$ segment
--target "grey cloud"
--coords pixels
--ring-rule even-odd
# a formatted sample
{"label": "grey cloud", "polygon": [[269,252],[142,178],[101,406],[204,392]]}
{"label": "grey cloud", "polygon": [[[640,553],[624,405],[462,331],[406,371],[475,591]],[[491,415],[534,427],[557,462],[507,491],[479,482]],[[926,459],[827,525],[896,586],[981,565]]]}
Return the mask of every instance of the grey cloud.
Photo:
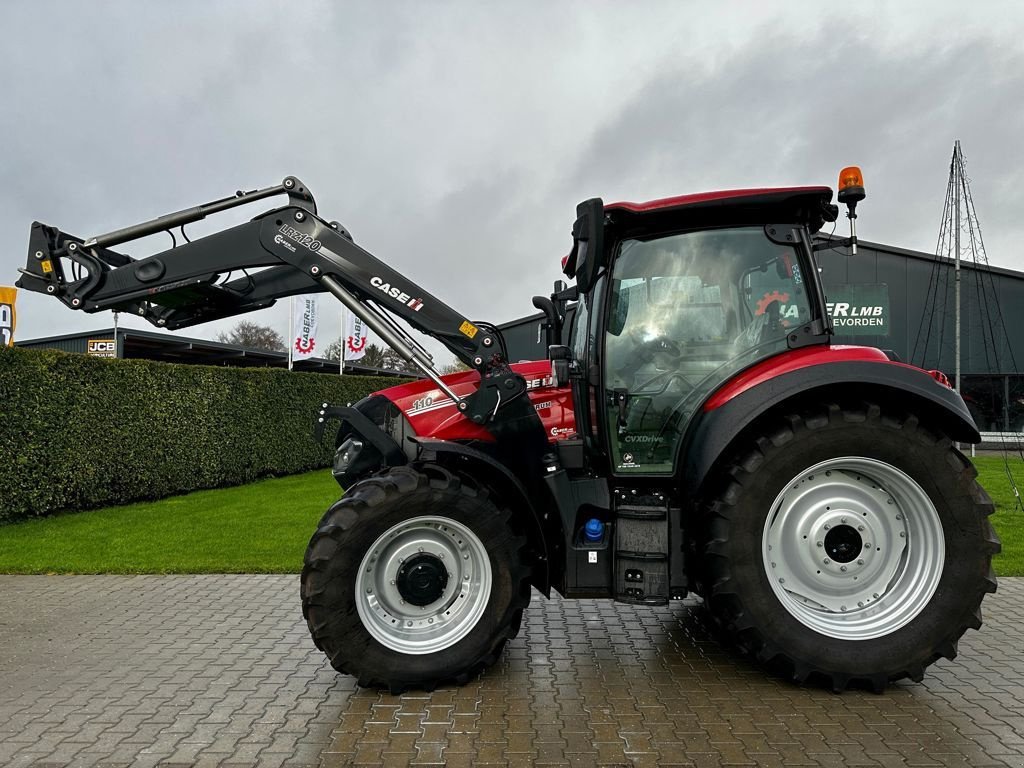
{"label": "grey cloud", "polygon": [[[501,321],[532,311],[530,296],[548,290],[565,251],[576,202],[587,197],[646,199],[712,188],[834,182],[839,166],[859,162],[867,176],[869,198],[862,209],[861,234],[868,238],[926,250],[934,244],[952,139],[963,138],[990,257],[998,264],[1024,266],[1014,247],[1023,233],[1016,214],[1014,172],[1022,157],[1016,133],[1024,122],[1024,46],[997,26],[946,23],[959,12],[953,5],[867,6],[844,19],[845,39],[825,21],[809,26],[806,6],[767,11],[729,2],[705,11],[673,2],[637,5],[520,3],[510,7],[467,3],[183,3],[169,5],[8,3],[0,11],[0,27],[21,30],[0,48],[0,96],[11,108],[0,112],[0,283],[13,282],[33,218],[89,235],[296,173],[315,190],[323,215],[341,220],[364,246],[472,318]],[[107,326],[109,316],[83,316],[33,294],[20,300],[22,336]],[[252,318],[285,329],[286,313],[280,306]],[[205,337],[231,323],[217,323],[187,331]],[[987,11],[992,18],[1021,12],[1007,6]],[[954,30],[944,42],[930,36],[935,29]],[[217,228],[209,221],[191,228],[196,235]]]}

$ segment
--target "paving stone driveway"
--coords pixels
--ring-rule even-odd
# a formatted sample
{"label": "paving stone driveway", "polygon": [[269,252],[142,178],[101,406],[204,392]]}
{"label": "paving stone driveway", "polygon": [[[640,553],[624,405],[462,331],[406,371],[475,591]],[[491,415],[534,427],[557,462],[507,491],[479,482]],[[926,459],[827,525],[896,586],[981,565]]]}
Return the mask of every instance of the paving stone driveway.
{"label": "paving stone driveway", "polygon": [[298,607],[296,576],[115,576],[37,577],[0,576],[0,766],[318,766],[430,764],[469,765],[865,765],[1024,766],[1024,579],[1002,579],[999,593],[987,601],[985,629],[965,636],[958,660],[932,666],[924,684],[902,683],[879,695],[856,691],[838,695],[769,677],[715,642],[708,633],[701,608],[689,602],[661,609],[642,609],[592,601],[534,600],[521,633],[495,668],[464,688],[398,696],[356,689],[351,678],[337,676],[309,641]]}

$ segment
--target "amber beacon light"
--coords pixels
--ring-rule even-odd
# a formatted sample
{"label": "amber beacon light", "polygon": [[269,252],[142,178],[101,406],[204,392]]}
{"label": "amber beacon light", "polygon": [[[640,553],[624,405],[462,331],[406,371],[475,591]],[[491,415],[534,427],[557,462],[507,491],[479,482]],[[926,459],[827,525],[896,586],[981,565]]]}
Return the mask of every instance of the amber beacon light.
{"label": "amber beacon light", "polygon": [[839,175],[837,197],[839,202],[848,206],[847,216],[850,221],[850,228],[851,252],[854,256],[857,252],[856,223],[856,209],[857,203],[866,197],[862,173],[859,167],[851,166],[842,169]]}
{"label": "amber beacon light", "polygon": [[865,192],[862,173],[859,167],[855,166],[851,166],[843,169],[839,174],[838,189],[838,202],[850,205],[854,209],[857,202],[864,199],[866,195]]}

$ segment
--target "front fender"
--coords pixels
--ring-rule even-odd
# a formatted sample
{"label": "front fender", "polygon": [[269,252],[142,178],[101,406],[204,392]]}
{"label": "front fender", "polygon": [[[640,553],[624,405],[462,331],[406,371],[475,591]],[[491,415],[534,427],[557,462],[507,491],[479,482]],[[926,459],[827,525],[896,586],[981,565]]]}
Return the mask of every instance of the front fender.
{"label": "front fender", "polygon": [[883,359],[871,359],[821,363],[795,368],[771,377],[746,377],[742,374],[710,397],[699,415],[694,418],[681,445],[682,486],[689,496],[696,493],[718,460],[744,431],[766,413],[785,404],[807,399],[852,396],[908,407],[929,418],[953,440],[969,443],[980,442],[980,434],[963,400],[958,393],[939,381],[929,372],[912,366]]}
{"label": "front fender", "polygon": [[551,565],[553,552],[549,542],[560,541],[560,536],[546,530],[559,516],[540,512],[533,500],[541,502],[536,493],[531,494],[517,476],[503,463],[490,455],[465,444],[428,437],[411,437],[410,441],[419,447],[418,460],[437,463],[455,472],[469,475],[486,486],[498,496],[497,502],[510,508],[515,516],[514,523],[525,533],[536,556],[532,584],[548,598],[552,582]]}

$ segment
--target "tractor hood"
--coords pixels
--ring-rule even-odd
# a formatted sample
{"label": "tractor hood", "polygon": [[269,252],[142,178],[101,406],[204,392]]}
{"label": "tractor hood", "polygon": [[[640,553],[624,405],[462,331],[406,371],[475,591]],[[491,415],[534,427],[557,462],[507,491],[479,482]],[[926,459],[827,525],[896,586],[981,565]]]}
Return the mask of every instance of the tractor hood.
{"label": "tractor hood", "polygon": [[[387,399],[402,412],[416,435],[451,440],[477,440],[493,442],[495,437],[483,426],[474,423],[457,410],[455,402],[448,397],[429,379],[421,379],[379,391],[376,395]],[[552,382],[550,361],[543,360],[513,364],[511,368],[526,379],[527,394],[542,421],[549,440],[553,441],[576,433],[570,387],[555,387]],[[462,398],[478,389],[480,378],[479,372],[469,370],[443,376],[442,381]]]}

